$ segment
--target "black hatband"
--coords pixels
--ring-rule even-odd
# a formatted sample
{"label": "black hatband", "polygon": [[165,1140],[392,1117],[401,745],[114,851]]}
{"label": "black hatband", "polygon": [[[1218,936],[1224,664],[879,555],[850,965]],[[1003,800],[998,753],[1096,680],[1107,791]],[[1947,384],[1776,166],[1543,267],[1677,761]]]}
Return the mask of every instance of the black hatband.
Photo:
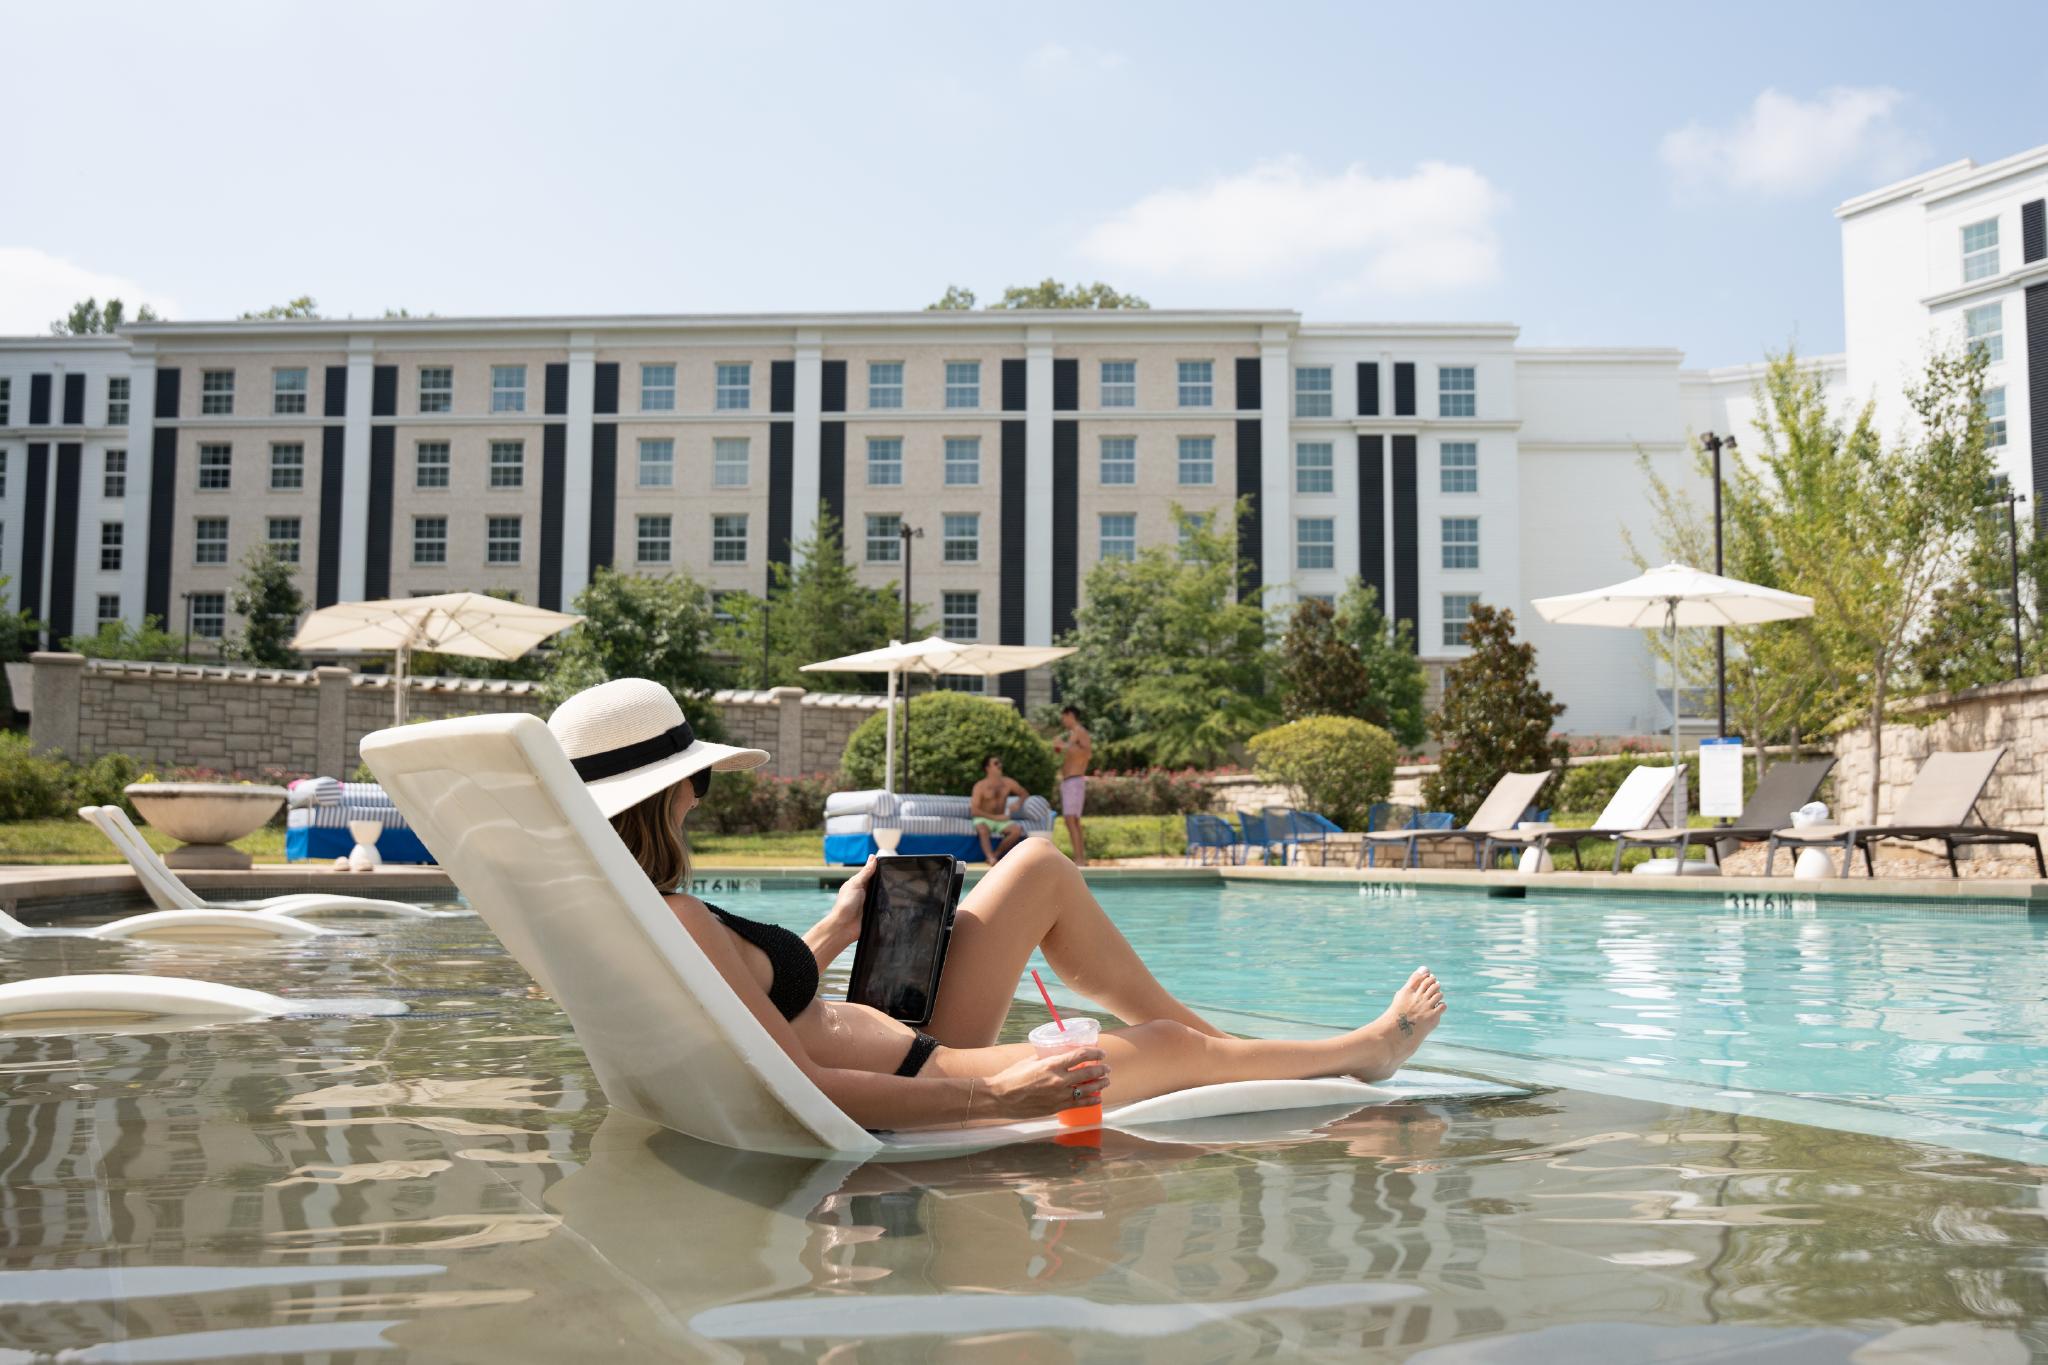
{"label": "black hatband", "polygon": [[687,720],[651,738],[618,748],[571,759],[572,766],[582,780],[587,783],[628,772],[688,749],[696,740]]}

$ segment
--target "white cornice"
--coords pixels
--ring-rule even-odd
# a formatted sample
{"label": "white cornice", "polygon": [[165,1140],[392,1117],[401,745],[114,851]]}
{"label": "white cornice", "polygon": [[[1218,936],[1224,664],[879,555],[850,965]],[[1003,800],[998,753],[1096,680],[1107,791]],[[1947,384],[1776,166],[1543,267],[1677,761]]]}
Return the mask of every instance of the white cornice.
{"label": "white cornice", "polygon": [[1665,347],[1516,347],[1514,355],[1518,361],[1534,364],[1571,364],[1590,363],[1639,365],[1663,367],[1682,363],[1684,353],[1681,349]]}
{"label": "white cornice", "polygon": [[1974,169],[1976,164],[1969,158],[1963,158],[1865,193],[1842,202],[1834,211],[1837,219],[1845,219],[1920,193],[1935,183]]}
{"label": "white cornice", "polygon": [[1922,305],[1931,309],[1969,302],[2007,291],[2048,281],[2048,259],[2024,265],[2016,270],[1968,283],[1955,289],[1924,297],[1919,301]]}
{"label": "white cornice", "polygon": [[[1678,375],[1681,383],[1701,383],[1718,384],[1739,381],[1754,381],[1768,374],[1772,362],[1763,361],[1711,368],[1681,369]],[[1796,371],[1803,374],[1836,372],[1846,374],[1846,353],[1800,357],[1795,364]]]}
{"label": "white cornice", "polygon": [[1462,341],[1483,338],[1512,341],[1521,332],[1518,324],[1503,322],[1414,322],[1340,322],[1299,324],[1298,334],[1302,340],[1369,339],[1382,338],[1398,341],[1441,339]]}

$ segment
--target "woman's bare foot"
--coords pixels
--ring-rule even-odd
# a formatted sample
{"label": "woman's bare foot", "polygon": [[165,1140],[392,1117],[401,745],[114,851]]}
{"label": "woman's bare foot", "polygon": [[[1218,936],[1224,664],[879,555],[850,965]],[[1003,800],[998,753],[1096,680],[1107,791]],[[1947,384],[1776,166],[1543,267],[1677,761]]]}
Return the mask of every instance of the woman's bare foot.
{"label": "woman's bare foot", "polygon": [[1390,1077],[1416,1050],[1441,1019],[1446,1007],[1440,985],[1426,967],[1418,967],[1392,1000],[1387,1011],[1377,1020],[1349,1035],[1355,1059],[1349,1069],[1362,1080],[1375,1081]]}

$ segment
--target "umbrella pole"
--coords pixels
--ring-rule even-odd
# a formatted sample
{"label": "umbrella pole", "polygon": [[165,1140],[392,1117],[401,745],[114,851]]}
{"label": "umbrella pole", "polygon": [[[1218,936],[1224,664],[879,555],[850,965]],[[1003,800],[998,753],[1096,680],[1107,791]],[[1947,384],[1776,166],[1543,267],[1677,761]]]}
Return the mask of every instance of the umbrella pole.
{"label": "umbrella pole", "polygon": [[885,790],[893,793],[895,782],[895,698],[897,675],[893,669],[887,673],[885,713]]}
{"label": "umbrella pole", "polygon": [[404,726],[406,719],[406,669],[409,651],[409,644],[401,644],[395,653],[394,664],[394,726]]}
{"label": "umbrella pole", "polygon": [[1671,662],[1673,689],[1672,703],[1673,707],[1672,736],[1674,777],[1672,791],[1672,828],[1679,828],[1682,820],[1680,812],[1685,789],[1682,776],[1678,771],[1680,763],[1680,720],[1679,667],[1676,650],[1676,599],[1672,599],[1667,608],[1667,649]]}

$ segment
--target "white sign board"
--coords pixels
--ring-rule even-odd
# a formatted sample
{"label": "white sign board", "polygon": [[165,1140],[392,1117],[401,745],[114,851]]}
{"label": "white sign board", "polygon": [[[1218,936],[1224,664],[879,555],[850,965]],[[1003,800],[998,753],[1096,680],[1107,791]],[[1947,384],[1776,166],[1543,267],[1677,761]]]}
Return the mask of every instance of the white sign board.
{"label": "white sign board", "polygon": [[1738,816],[1743,808],[1742,769],[1744,751],[1739,737],[1701,740],[1699,760],[1701,814],[1713,818]]}

